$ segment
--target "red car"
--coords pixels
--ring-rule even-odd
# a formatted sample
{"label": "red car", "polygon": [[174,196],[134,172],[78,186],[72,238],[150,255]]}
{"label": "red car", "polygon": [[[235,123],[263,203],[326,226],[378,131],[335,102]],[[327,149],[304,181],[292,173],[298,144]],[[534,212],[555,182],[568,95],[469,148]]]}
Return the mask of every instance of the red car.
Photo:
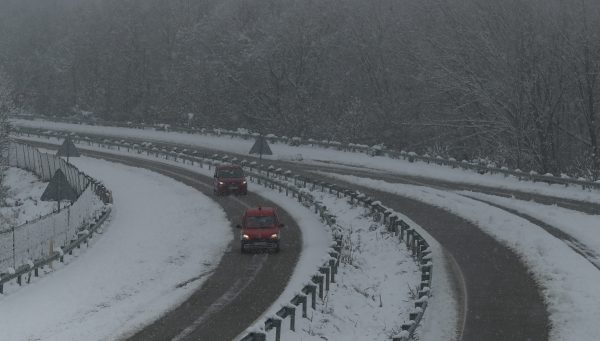
{"label": "red car", "polygon": [[230,193],[247,195],[247,181],[243,169],[238,165],[220,165],[215,167],[213,186],[213,192],[217,195],[222,195]]}
{"label": "red car", "polygon": [[241,229],[240,237],[241,243],[241,251],[243,254],[246,250],[257,249],[266,249],[272,251],[278,252],[280,248],[281,233],[280,229],[285,226],[280,221],[275,208],[269,207],[258,207],[256,208],[250,208],[246,210],[243,216],[241,225],[236,226]]}

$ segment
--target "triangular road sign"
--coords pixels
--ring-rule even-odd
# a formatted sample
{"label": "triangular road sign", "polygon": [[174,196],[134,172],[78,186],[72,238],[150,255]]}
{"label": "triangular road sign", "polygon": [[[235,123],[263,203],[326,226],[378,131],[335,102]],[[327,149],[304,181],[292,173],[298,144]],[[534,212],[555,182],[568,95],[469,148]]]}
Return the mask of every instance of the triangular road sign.
{"label": "triangular road sign", "polygon": [[78,150],[72,142],[69,136],[67,136],[60,148],[58,150],[56,155],[59,156],[74,157],[78,157],[81,155],[80,154]]}
{"label": "triangular road sign", "polygon": [[68,182],[62,170],[58,169],[55,173],[45,190],[41,197],[41,201],[55,201],[66,200],[75,201],[77,198],[77,193],[71,186]]}
{"label": "triangular road sign", "polygon": [[261,136],[257,137],[257,138],[249,153],[249,154],[253,154],[268,155],[272,155],[272,152],[265,137],[261,135]]}

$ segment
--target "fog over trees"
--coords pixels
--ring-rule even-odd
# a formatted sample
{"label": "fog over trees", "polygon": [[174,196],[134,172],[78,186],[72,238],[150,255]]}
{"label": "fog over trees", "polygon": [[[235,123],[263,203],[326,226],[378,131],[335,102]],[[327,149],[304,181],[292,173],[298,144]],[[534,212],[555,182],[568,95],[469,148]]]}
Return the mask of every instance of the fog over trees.
{"label": "fog over trees", "polygon": [[34,114],[68,116],[85,110],[109,120],[175,123],[187,121],[186,113],[195,113],[193,125],[206,127],[247,128],[278,134],[370,144],[382,143],[390,147],[464,159],[483,157],[511,167],[556,173],[563,172],[598,179],[600,166],[598,107],[600,99],[600,0],[133,0],[0,0],[0,100],[2,111],[15,110]]}

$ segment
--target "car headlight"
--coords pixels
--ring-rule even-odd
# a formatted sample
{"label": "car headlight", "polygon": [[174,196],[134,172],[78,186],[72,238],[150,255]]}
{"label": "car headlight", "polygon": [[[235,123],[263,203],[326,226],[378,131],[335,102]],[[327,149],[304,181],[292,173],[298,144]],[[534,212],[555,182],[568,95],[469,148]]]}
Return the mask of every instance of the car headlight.
{"label": "car headlight", "polygon": [[217,183],[220,185],[224,185],[224,182],[220,181]]}
{"label": "car headlight", "polygon": [[270,238],[273,239],[278,239],[279,237],[279,235],[277,234],[272,234]]}
{"label": "car headlight", "polygon": [[250,239],[249,235],[245,234],[243,234],[242,237],[243,240],[249,240]]}
{"label": "car headlight", "polygon": [[247,183],[247,181],[245,180],[241,182],[243,183],[241,184],[246,185]]}

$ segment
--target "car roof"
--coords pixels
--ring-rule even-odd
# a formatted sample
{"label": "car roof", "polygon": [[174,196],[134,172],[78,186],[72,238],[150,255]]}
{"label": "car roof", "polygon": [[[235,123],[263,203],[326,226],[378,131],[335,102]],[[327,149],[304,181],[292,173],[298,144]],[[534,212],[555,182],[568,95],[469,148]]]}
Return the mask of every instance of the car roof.
{"label": "car roof", "polygon": [[246,215],[249,216],[273,216],[276,210],[272,207],[257,207],[255,208],[250,208],[246,210]]}

